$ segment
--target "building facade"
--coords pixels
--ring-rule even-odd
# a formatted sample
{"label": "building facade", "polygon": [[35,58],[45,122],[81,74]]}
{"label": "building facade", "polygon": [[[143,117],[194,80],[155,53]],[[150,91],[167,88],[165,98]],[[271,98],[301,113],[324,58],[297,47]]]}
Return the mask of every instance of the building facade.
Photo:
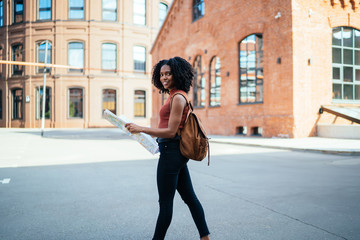
{"label": "building facade", "polygon": [[[345,124],[354,124],[350,121],[318,110],[323,106],[360,107],[360,2],[349,0],[323,0],[319,1],[307,0],[255,0],[251,1],[241,0],[215,1],[205,0],[175,0],[157,37],[151,51],[154,63],[162,59],[177,56],[185,57],[195,68],[195,77],[193,87],[189,94],[195,107],[195,112],[199,115],[209,134],[275,137],[299,137],[316,136],[318,123]],[[158,113],[164,98],[154,88],[152,127],[158,124]]]}
{"label": "building facade", "polygon": [[[0,59],[8,61],[37,62],[71,66],[75,68],[45,68],[46,76],[45,127],[56,128],[78,127],[82,128],[112,126],[103,117],[103,110],[108,109],[118,115],[124,114],[130,119],[140,124],[150,125],[152,93],[150,74],[152,68],[150,48],[166,15],[170,0],[129,0],[125,1],[115,0],[0,0]],[[19,65],[0,64],[0,127],[18,127],[37,128],[41,124],[44,68]]]}

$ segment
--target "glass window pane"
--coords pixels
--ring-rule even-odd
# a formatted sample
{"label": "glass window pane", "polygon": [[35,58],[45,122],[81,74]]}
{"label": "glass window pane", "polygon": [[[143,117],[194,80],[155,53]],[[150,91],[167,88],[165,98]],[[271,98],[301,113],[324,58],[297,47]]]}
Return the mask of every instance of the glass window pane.
{"label": "glass window pane", "polygon": [[83,90],[79,88],[73,88],[69,89],[69,114],[68,112],[69,118],[82,118],[83,116]]}
{"label": "glass window pane", "polygon": [[18,23],[23,22],[23,0],[14,0],[13,15],[13,23]]}
{"label": "glass window pane", "polygon": [[[23,45],[19,44],[12,46],[12,60],[15,61],[23,61]],[[12,74],[15,75],[22,75],[23,71],[23,66],[21,65],[12,65]]]}
{"label": "glass window pane", "polygon": [[84,67],[84,54],[83,43],[77,42],[71,42],[73,43],[69,43],[69,51],[68,62],[70,66],[72,66],[82,68]]}
{"label": "glass window pane", "polygon": [[40,20],[47,20],[51,19],[51,0],[39,0],[38,18]]}
{"label": "glass window pane", "polygon": [[353,64],[353,50],[345,49],[343,49],[343,54],[344,64]]}
{"label": "glass window pane", "polygon": [[332,41],[332,45],[341,46],[341,27],[338,27],[333,29]]}
{"label": "glass window pane", "polygon": [[3,9],[3,0],[0,0],[0,27],[4,26],[3,25],[3,14],[4,16]]}
{"label": "glass window pane", "polygon": [[84,19],[84,0],[69,0],[69,19]]}
{"label": "glass window pane", "polygon": [[12,119],[14,120],[18,119],[22,119],[23,117],[23,90],[21,89],[15,89],[13,90],[12,91]]}
{"label": "glass window pane", "polygon": [[360,100],[360,85],[355,85],[355,100]]}
{"label": "glass window pane", "polygon": [[343,72],[343,81],[346,82],[352,82],[353,80],[353,68],[351,67],[344,67],[343,70],[344,74]]}
{"label": "glass window pane", "polygon": [[355,65],[360,65],[360,50],[355,50]]}
{"label": "glass window pane", "polygon": [[355,79],[356,81],[360,81],[360,69],[356,69],[355,72],[356,72],[355,76],[356,75]]}
{"label": "glass window pane", "polygon": [[354,32],[355,37],[354,35],[355,38],[355,48],[360,48],[360,31],[355,29]]}
{"label": "glass window pane", "polygon": [[344,99],[353,100],[353,85],[344,85]]}
{"label": "glass window pane", "polygon": [[134,117],[146,117],[146,92],[141,90],[135,90],[134,97]]}
{"label": "glass window pane", "polygon": [[102,44],[102,69],[109,70],[116,70],[117,61],[117,55],[116,44],[106,43],[104,44]]}
{"label": "glass window pane", "polygon": [[161,26],[166,17],[167,13],[168,7],[165,3],[159,3],[159,26]]}
{"label": "glass window pane", "polygon": [[352,28],[343,28],[343,46],[348,47],[353,47],[353,32]]}
{"label": "glass window pane", "polygon": [[[38,48],[37,57],[37,62],[40,63],[44,63],[45,61],[45,55],[46,43],[38,43],[37,50]],[[52,43],[48,42],[47,49],[47,59],[46,63],[51,63],[51,44]],[[43,73],[44,71],[44,67],[37,67],[37,72],[39,73]],[[49,72],[49,68],[47,68],[47,72]]]}
{"label": "glass window pane", "polygon": [[342,63],[341,58],[341,49],[339,48],[334,48],[333,46],[332,51],[333,64],[334,63]]}
{"label": "glass window pane", "polygon": [[116,21],[117,19],[117,1],[115,0],[103,0],[103,4],[102,6],[103,10],[102,14],[103,18],[103,20],[112,21]]}
{"label": "glass window pane", "polygon": [[103,89],[103,101],[102,112],[103,112],[107,109],[116,115],[116,90],[112,89]]}
{"label": "glass window pane", "polygon": [[333,84],[333,99],[342,99],[342,85],[340,84]]}
{"label": "glass window pane", "polygon": [[146,0],[133,0],[133,20],[134,24],[145,25],[146,25]]}
{"label": "glass window pane", "polygon": [[336,67],[333,67],[333,79],[335,79],[339,80],[340,78],[340,68]]}
{"label": "glass window pane", "polygon": [[147,70],[146,69],[146,51],[145,47],[138,46],[134,46],[133,49],[134,68],[134,70],[143,71]]}
{"label": "glass window pane", "polygon": [[[43,88],[42,86],[38,88],[37,87],[36,102],[36,119],[40,119],[42,118],[43,94]],[[50,119],[51,117],[51,88],[47,87],[46,88],[46,92],[45,109],[45,119]]]}

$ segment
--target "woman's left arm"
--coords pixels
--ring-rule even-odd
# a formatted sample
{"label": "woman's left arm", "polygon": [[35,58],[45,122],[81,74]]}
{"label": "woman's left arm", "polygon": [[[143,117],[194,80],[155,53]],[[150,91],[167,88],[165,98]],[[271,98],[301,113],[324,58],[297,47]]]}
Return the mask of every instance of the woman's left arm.
{"label": "woman's left arm", "polygon": [[186,103],[186,101],[184,97],[180,95],[175,95],[173,99],[170,112],[170,116],[167,128],[152,128],[140,126],[133,123],[129,123],[124,126],[132,133],[136,133],[143,132],[147,134],[151,135],[155,137],[166,138],[171,138],[175,137],[181,121],[183,113]]}

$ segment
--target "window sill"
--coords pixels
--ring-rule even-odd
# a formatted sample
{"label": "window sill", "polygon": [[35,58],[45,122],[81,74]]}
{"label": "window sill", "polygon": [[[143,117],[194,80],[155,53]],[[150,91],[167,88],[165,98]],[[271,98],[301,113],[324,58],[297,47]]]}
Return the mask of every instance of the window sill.
{"label": "window sill", "polygon": [[237,104],[238,106],[247,105],[261,104],[265,103],[263,102],[253,102],[249,103],[239,103]]}
{"label": "window sill", "polygon": [[193,106],[194,109],[204,109],[206,107],[204,106]]}
{"label": "window sill", "polygon": [[220,108],[222,106],[220,105],[215,105],[211,106],[211,105],[207,107],[212,108]]}

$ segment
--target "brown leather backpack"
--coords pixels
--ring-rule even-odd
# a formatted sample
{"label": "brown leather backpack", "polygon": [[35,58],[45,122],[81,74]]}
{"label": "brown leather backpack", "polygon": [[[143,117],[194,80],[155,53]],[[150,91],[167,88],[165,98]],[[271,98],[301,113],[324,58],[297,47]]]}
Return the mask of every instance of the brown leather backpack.
{"label": "brown leather backpack", "polygon": [[186,96],[181,93],[175,93],[171,100],[172,101],[174,96],[178,94],[182,95],[186,100],[189,108],[185,122],[183,128],[178,130],[177,135],[181,136],[180,141],[180,150],[182,155],[190,159],[198,161],[202,161],[208,153],[208,163],[208,166],[210,162],[210,158],[209,146],[209,139],[203,126],[200,120],[193,111],[193,107],[191,103]]}

